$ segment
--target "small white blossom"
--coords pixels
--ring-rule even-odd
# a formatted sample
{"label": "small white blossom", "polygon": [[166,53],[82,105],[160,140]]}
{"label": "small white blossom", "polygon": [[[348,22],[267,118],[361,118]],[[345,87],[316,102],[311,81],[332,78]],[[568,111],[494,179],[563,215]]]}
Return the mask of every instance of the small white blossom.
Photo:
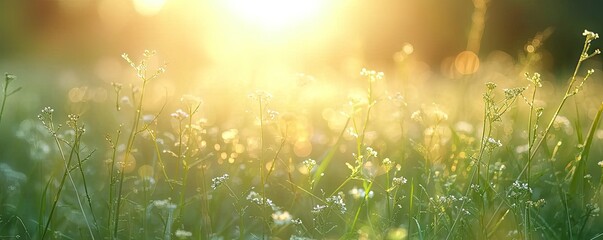
{"label": "small white blossom", "polygon": [[339,194],[326,199],[327,203],[330,203],[337,207],[341,211],[342,215],[347,210],[344,202],[342,196],[343,194],[340,192]]}
{"label": "small white blossom", "polygon": [[407,179],[403,177],[399,177],[397,178],[393,178],[393,184],[396,185],[402,185],[407,183]]}
{"label": "small white blossom", "polygon": [[182,120],[188,118],[189,116],[189,114],[180,109],[179,109],[177,110],[175,111],[177,112],[172,113],[170,116],[178,120]]}
{"label": "small white blossom", "polygon": [[222,175],[224,176],[217,177],[212,179],[212,181],[211,188],[215,190],[218,187],[227,180],[229,179],[229,175],[227,174]]}
{"label": "small white blossom", "polygon": [[367,146],[366,151],[369,157],[370,156],[374,157],[376,158],[378,154],[378,152],[373,149],[374,148],[368,147]]}
{"label": "small white blossom", "polygon": [[487,140],[486,147],[490,149],[493,149],[497,147],[502,147],[502,144],[500,140],[497,140],[492,138],[488,138]]}
{"label": "small white blossom", "polygon": [[598,37],[600,36],[596,33],[586,30],[585,29],[582,35],[586,37],[587,41],[591,41],[592,40],[600,38]]}

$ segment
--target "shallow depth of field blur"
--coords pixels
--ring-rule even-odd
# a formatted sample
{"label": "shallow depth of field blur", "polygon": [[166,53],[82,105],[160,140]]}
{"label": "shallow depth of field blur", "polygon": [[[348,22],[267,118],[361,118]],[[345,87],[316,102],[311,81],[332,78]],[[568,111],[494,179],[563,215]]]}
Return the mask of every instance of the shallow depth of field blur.
{"label": "shallow depth of field blur", "polygon": [[603,32],[603,4],[592,1],[457,0],[453,1],[267,0],[217,0],[195,1],[157,0],[10,0],[0,1],[0,201],[0,239],[602,239],[603,129],[599,123],[603,108],[603,77],[599,34]]}

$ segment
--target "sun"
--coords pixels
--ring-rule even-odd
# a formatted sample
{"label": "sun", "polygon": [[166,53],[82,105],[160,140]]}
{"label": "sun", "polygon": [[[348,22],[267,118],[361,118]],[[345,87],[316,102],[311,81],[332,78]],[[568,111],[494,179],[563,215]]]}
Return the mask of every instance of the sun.
{"label": "sun", "polygon": [[224,0],[228,8],[235,16],[246,23],[265,30],[277,30],[296,25],[315,19],[320,12],[324,9],[326,0],[257,0],[253,1],[247,0]]}

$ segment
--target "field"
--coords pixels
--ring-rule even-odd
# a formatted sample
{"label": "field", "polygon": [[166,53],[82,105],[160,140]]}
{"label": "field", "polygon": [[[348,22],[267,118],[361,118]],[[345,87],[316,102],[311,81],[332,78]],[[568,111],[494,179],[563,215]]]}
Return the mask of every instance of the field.
{"label": "field", "polygon": [[[68,73],[55,82],[36,82],[1,66],[8,72],[2,78],[0,106],[0,239],[596,239],[603,238],[603,219],[600,215],[603,179],[603,132],[600,122],[603,111],[599,35],[576,25],[575,38],[581,41],[566,71],[547,70],[546,40],[554,37],[549,29],[533,34],[516,54],[495,51],[479,53],[487,7],[474,0],[473,19],[466,34],[467,48],[442,61],[441,68],[420,61],[421,48],[404,42],[385,68],[367,61],[339,60],[348,62],[341,69],[300,73],[292,67],[284,68],[274,62],[254,62],[254,55],[267,49],[260,47],[227,68],[200,68],[199,74],[210,80],[188,83],[170,68],[188,62],[160,49],[118,54],[100,63],[101,81],[74,80]],[[274,22],[254,16],[259,25]],[[284,26],[267,25],[273,31]]]}

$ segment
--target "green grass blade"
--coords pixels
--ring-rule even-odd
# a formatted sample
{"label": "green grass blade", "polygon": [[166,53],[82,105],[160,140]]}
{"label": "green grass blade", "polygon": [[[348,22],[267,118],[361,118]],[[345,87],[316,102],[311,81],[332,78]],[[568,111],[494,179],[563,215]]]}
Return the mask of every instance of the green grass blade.
{"label": "green grass blade", "polygon": [[594,136],[600,122],[601,115],[603,111],[603,102],[598,111],[594,120],[593,121],[587,136],[583,145],[582,151],[576,160],[577,162],[573,172],[570,189],[570,193],[575,194],[577,187],[579,181],[585,176],[582,174],[584,170],[590,153],[590,149],[593,141],[593,136]]}
{"label": "green grass blade", "polygon": [[321,163],[314,174],[313,178],[314,184],[315,185],[317,185],[322,177],[323,173],[324,173],[331,162],[340,145],[343,140],[343,135],[345,132],[350,122],[351,118],[352,117],[349,117],[346,122],[343,128],[338,137],[336,142],[323,157]]}

